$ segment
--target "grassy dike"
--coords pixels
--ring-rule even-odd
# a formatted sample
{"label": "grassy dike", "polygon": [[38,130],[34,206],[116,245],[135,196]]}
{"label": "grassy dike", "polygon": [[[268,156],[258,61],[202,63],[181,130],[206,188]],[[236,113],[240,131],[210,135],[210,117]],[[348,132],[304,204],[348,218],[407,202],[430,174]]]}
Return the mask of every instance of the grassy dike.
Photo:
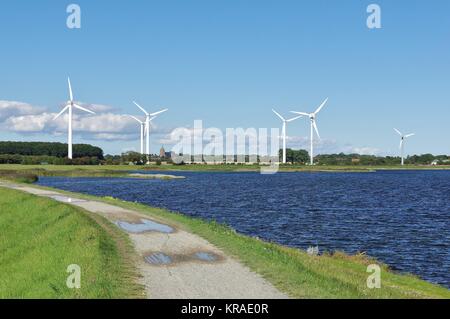
{"label": "grassy dike", "polygon": [[[226,165],[199,165],[195,164],[191,165],[144,165],[146,166],[132,165],[76,166],[68,165],[31,165],[9,164],[0,164],[0,173],[13,172],[27,173],[42,176],[58,176],[81,177],[128,177],[128,171],[175,171],[228,172],[259,172],[262,166],[256,165],[234,165],[230,164]],[[314,166],[302,165],[280,165],[277,171],[284,172],[373,172],[377,170],[450,170],[450,166],[431,166],[411,165],[399,166],[401,165],[382,166],[384,165],[374,166],[357,165],[349,166],[337,166],[318,165]]]}
{"label": "grassy dike", "polygon": [[[136,283],[136,273],[132,264],[133,252],[131,244],[127,237],[105,219],[78,208],[40,197],[0,187],[0,298],[125,298],[142,297],[144,291]],[[69,275],[66,271],[70,264],[78,264],[81,268],[81,289],[67,289],[66,280]]]}
{"label": "grassy dike", "polygon": [[[128,202],[109,197],[100,197],[61,191],[65,194],[104,202],[143,213],[162,222],[166,222],[192,233],[199,235],[223,250],[228,255],[237,259],[254,271],[261,275],[279,289],[294,298],[408,298],[421,299],[450,298],[450,290],[440,286],[431,284],[412,275],[398,274],[391,271],[384,265],[364,255],[350,256],[340,252],[318,256],[310,256],[303,251],[282,246],[239,234],[227,226],[190,217],[163,209],[155,208],[136,203]],[[368,275],[367,266],[374,263],[382,266],[382,289],[368,289],[366,283]],[[40,187],[46,189],[52,188]]]}

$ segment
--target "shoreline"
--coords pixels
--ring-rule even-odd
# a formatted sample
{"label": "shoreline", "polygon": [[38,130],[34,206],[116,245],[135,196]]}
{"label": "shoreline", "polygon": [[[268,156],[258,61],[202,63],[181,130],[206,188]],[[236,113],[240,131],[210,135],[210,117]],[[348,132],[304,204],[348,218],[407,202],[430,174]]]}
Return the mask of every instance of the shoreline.
{"label": "shoreline", "polygon": [[[180,165],[128,166],[77,166],[35,165],[0,164],[0,176],[11,175],[14,179],[14,175],[19,176],[25,175],[32,181],[33,175],[37,177],[44,176],[79,177],[105,177],[159,179],[166,180],[183,178],[182,176],[166,174],[172,172],[181,173],[185,172],[194,173],[205,173],[209,172],[220,173],[256,173],[260,172],[261,166],[241,167],[237,167],[233,165],[219,165],[215,166],[201,165]],[[408,166],[404,167],[398,166],[318,166],[311,167],[305,166],[295,166],[291,167],[281,166],[277,172],[282,173],[375,173],[379,171],[399,171],[403,172],[426,171],[450,171],[450,166]]]}

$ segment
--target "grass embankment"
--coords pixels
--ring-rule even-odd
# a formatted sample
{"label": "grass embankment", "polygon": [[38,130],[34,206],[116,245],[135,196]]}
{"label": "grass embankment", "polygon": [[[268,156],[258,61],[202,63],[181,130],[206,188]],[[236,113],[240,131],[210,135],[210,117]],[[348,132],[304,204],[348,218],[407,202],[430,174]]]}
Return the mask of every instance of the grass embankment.
{"label": "grass embankment", "polygon": [[[403,166],[397,165],[384,166],[382,165],[378,166],[358,165],[317,165],[313,166],[305,165],[283,165],[278,165],[278,171],[283,172],[372,172],[378,170],[446,170],[450,169],[450,166],[434,166],[412,165],[407,165]],[[259,172],[263,166],[257,165],[245,165],[241,164],[237,165],[230,164],[226,165],[200,165],[194,164],[192,165],[163,165],[159,166],[155,165],[145,166],[141,168],[145,170],[192,171],[207,171],[240,172]]]}
{"label": "grass embankment", "polygon": [[16,180],[20,182],[25,182],[32,183],[37,181],[39,176],[89,177],[114,177],[118,178],[159,179],[167,180],[172,179],[178,179],[183,177],[163,174],[148,174],[130,173],[130,171],[140,171],[144,166],[133,167],[135,166],[52,166],[38,166],[16,165],[0,165],[0,178],[7,179],[12,181]]}
{"label": "grass embankment", "polygon": [[[105,219],[78,208],[47,199],[0,187],[0,298],[126,298],[142,296],[141,287],[136,284],[135,270],[130,260],[133,258],[132,247],[127,237]],[[69,275],[66,271],[70,264],[78,264],[81,268],[81,289],[69,289],[65,283]]]}
{"label": "grass embankment", "polygon": [[[83,166],[63,165],[30,165],[8,164],[0,164],[0,173],[5,172],[12,171],[40,176],[58,176],[81,177],[130,177],[129,170],[137,171],[141,170],[150,171],[175,171],[236,172],[259,172],[262,166],[256,165],[158,165],[144,165],[146,166],[120,165],[92,166],[87,165]],[[450,170],[450,166],[430,166],[412,165],[370,166],[357,165],[349,166],[337,166],[318,165],[314,166],[296,165],[280,165],[278,169],[281,172],[372,172],[378,170]]]}
{"label": "grass embankment", "polygon": [[97,165],[93,167],[87,166],[78,167],[76,166],[64,166],[59,169],[39,168],[30,168],[27,166],[23,166],[19,168],[13,167],[8,167],[8,168],[0,166],[0,179],[4,176],[6,177],[9,175],[17,176],[21,175],[36,176],[56,176],[79,177],[129,177],[129,171],[106,169],[99,169]]}
{"label": "grass embankment", "polygon": [[[144,213],[153,218],[201,236],[224,251],[227,255],[235,257],[254,271],[260,274],[282,291],[295,298],[450,298],[450,291],[443,287],[431,284],[411,275],[405,275],[392,272],[384,265],[363,255],[350,256],[343,253],[327,254],[319,256],[311,256],[300,250],[262,241],[258,239],[238,234],[228,227],[160,209],[136,203],[127,202],[109,197],[103,198],[88,195],[76,194],[80,198],[99,200],[105,202]],[[368,275],[367,266],[376,263],[382,267],[382,289],[368,289],[366,283]],[[62,193],[76,195],[69,192]]]}
{"label": "grass embankment", "polygon": [[24,183],[33,183],[37,181],[39,177],[35,174],[18,170],[19,171],[11,170],[0,170],[0,179],[11,181],[14,181]]}

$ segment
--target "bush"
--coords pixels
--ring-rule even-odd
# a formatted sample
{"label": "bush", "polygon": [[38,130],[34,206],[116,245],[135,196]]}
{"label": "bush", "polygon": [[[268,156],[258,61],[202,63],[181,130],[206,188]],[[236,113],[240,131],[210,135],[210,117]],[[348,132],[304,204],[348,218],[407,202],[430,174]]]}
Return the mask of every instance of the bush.
{"label": "bush", "polygon": [[0,164],[21,164],[22,162],[22,156],[18,155],[2,154],[0,154]]}

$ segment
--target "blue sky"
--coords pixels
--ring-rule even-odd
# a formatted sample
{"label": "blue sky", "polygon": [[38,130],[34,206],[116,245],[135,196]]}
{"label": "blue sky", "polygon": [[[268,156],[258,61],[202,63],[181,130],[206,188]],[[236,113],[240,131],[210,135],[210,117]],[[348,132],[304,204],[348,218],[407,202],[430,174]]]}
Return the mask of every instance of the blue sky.
{"label": "blue sky", "polygon": [[[421,1],[323,1],[206,0],[174,1],[32,1],[2,1],[0,13],[1,65],[0,100],[9,107],[8,112],[0,107],[0,140],[45,140],[66,142],[66,136],[61,128],[45,124],[45,128],[28,132],[19,125],[20,116],[33,116],[39,121],[45,121],[38,114],[57,112],[68,97],[66,78],[70,75],[76,99],[106,113],[97,120],[98,130],[92,121],[75,136],[75,142],[86,142],[101,146],[108,153],[117,153],[129,149],[138,149],[138,127],[131,122],[124,124],[125,136],[113,130],[121,125],[105,124],[110,114],[141,114],[131,102],[134,98],[153,111],[165,106],[171,109],[155,121],[156,127],[152,140],[152,150],[156,151],[166,139],[165,135],[175,127],[192,126],[195,119],[202,119],[206,127],[278,127],[281,123],[270,110],[274,107],[286,116],[290,110],[312,111],[328,96],[330,101],[319,115],[318,124],[323,141],[319,152],[352,151],[374,152],[382,154],[398,154],[398,139],[392,127],[418,134],[408,141],[407,153],[424,153],[449,154],[450,138],[447,127],[450,116],[449,88],[450,60],[450,4],[447,0]],[[291,147],[306,147],[309,130],[308,122],[304,118],[288,126]],[[371,2],[380,5],[382,12],[382,29],[371,30],[366,27],[367,7]],[[81,6],[82,26],[78,31],[66,27],[66,8],[71,2]],[[26,104],[27,112],[10,111],[21,103]]]}

